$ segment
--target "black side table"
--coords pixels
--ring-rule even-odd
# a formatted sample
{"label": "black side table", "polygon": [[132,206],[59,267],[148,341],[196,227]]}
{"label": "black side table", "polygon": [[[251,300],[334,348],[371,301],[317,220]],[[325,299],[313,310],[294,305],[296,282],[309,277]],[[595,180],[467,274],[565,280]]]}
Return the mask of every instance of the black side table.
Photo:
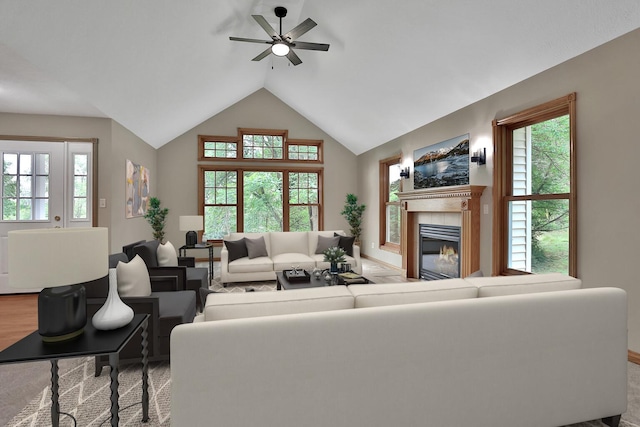
{"label": "black side table", "polygon": [[214,265],[214,246],[208,243],[206,244],[199,244],[191,247],[184,245],[179,248],[179,253],[180,257],[187,257],[187,249],[191,250],[192,249],[208,249],[209,265],[209,282],[213,281]]}
{"label": "black side table", "polygon": [[44,343],[38,332],[34,332],[11,346],[0,352],[0,364],[50,360],[51,364],[51,379],[52,383],[51,392],[51,421],[53,427],[59,427],[60,405],[59,407],[58,363],[59,359],[101,355],[108,354],[111,370],[110,374],[111,386],[111,426],[119,426],[119,411],[118,372],[119,353],[140,328],[142,328],[142,339],[141,348],[143,368],[142,373],[142,385],[143,389],[142,398],[143,422],[147,422],[149,418],[148,413],[149,402],[148,385],[148,348],[147,333],[148,314],[136,314],[129,324],[119,329],[108,331],[96,330],[89,319],[82,335],[72,340],[58,343]]}

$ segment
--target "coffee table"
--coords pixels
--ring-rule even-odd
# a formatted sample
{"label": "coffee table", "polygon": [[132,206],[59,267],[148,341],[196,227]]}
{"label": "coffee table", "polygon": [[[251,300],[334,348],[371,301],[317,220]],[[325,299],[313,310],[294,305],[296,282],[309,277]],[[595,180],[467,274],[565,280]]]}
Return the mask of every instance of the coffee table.
{"label": "coffee table", "polygon": [[[287,279],[283,271],[281,272],[276,272],[276,280],[277,290],[295,289],[312,288],[317,287],[332,286],[331,284],[325,281],[323,277],[317,278],[311,275],[308,281],[296,281],[292,282]],[[338,281],[337,285],[346,285],[343,279],[338,275]],[[363,277],[365,281],[364,285],[365,284],[372,284],[375,283]]]}

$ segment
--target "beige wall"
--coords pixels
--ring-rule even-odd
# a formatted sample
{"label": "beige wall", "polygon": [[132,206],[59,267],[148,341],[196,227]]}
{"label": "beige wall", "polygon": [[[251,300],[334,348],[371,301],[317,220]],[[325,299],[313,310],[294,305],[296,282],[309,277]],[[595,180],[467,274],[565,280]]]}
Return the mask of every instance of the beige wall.
{"label": "beige wall", "polygon": [[236,136],[238,127],[277,129],[288,129],[289,138],[314,139],[324,140],[324,198],[325,202],[324,217],[324,229],[348,229],[348,225],[340,214],[347,193],[355,193],[357,188],[356,156],[316,126],[281,101],[265,89],[261,89],[230,107],[162,147],[158,151],[158,169],[163,172],[158,174],[160,193],[163,205],[170,209],[167,224],[167,238],[176,246],[184,244],[185,232],[178,230],[178,218],[182,215],[196,215],[198,206],[197,193],[197,140],[199,134]]}
{"label": "beige wall", "polygon": [[125,220],[124,200],[125,196],[125,158],[150,167],[152,174],[152,191],[155,186],[155,173],[156,150],[110,119],[61,116],[14,114],[0,113],[0,134],[5,135],[71,138],[98,138],[98,198],[104,198],[107,203],[106,208],[98,208],[98,226],[108,227],[110,232],[110,252],[117,252],[121,250],[122,245],[137,239],[152,238],[151,229],[143,218]]}
{"label": "beige wall", "polygon": [[[491,191],[493,166],[491,121],[573,92],[577,94],[578,241],[578,273],[586,287],[607,286],[621,287],[629,293],[629,349],[640,353],[640,281],[634,267],[640,258],[640,228],[638,224],[640,205],[637,170],[640,157],[640,141],[636,127],[640,115],[640,57],[637,53],[640,45],[640,29],[624,36],[447,116],[359,156],[359,194],[368,206],[378,206],[377,177],[377,161],[400,151],[407,162],[412,158],[413,150],[470,132],[472,150],[487,146],[488,162],[486,167],[471,166],[471,185],[488,185],[481,202],[489,206],[489,214],[482,215],[481,250],[481,268],[486,274],[491,272]],[[378,212],[370,209],[366,214],[364,253],[400,267],[400,258],[370,247],[370,242],[377,240]]]}

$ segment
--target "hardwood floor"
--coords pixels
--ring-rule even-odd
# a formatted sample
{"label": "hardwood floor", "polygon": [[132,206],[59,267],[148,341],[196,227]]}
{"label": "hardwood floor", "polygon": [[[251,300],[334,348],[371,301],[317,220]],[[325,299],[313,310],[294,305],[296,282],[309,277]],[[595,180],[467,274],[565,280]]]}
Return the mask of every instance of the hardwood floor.
{"label": "hardwood floor", "polygon": [[4,295],[0,296],[0,350],[4,349],[36,330],[38,328],[37,313],[37,302],[38,294],[22,294],[18,295]]}

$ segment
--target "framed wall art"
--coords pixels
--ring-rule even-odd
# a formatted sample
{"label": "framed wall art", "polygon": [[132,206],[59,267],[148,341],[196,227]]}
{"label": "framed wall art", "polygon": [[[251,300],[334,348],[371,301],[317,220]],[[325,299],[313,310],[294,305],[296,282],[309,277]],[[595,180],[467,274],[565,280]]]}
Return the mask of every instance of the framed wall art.
{"label": "framed wall art", "polygon": [[147,210],[149,194],[149,169],[126,159],[126,207],[125,218],[143,217]]}
{"label": "framed wall art", "polygon": [[414,151],[414,189],[429,188],[469,184],[469,134],[465,134],[436,144],[419,149]]}

